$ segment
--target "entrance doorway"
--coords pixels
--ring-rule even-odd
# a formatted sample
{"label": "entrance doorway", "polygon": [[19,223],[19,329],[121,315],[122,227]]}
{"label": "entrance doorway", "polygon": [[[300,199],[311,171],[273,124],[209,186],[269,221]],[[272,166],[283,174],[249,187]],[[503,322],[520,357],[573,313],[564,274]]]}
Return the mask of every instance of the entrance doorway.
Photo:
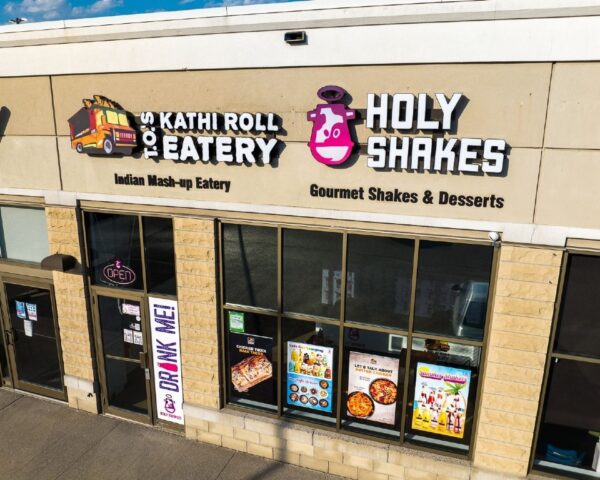
{"label": "entrance doorway", "polygon": [[63,380],[64,375],[53,288],[51,282],[14,277],[3,277],[0,279],[2,308],[2,324],[4,348],[2,354],[3,379],[5,384],[17,389],[62,400],[67,398]]}
{"label": "entrance doorway", "polygon": [[[175,404],[176,395],[168,388],[176,388],[180,394],[180,368],[170,363],[175,355],[170,351],[158,352],[153,365],[153,338],[159,338],[151,332],[151,319],[160,318],[164,323],[158,333],[165,331],[175,337],[176,308],[168,306],[176,301],[176,283],[173,235],[173,222],[171,218],[87,211],[84,215],[90,292],[93,304],[93,321],[103,412],[150,424],[160,423],[169,428],[179,429],[183,419],[180,402]],[[161,370],[163,364],[167,364],[165,374],[169,381],[162,381]],[[151,314],[149,305],[159,299],[166,305],[155,305]],[[159,317],[173,312],[172,316],[165,318]],[[168,383],[172,377],[176,377],[177,382]],[[157,408],[157,394],[160,404]]]}
{"label": "entrance doorway", "polygon": [[153,417],[152,407],[151,382],[148,348],[148,333],[147,317],[144,306],[143,297],[134,294],[124,295],[125,292],[108,292],[98,289],[94,294],[95,315],[97,319],[95,323],[97,330],[96,335],[100,373],[104,395],[102,395],[103,411],[116,414],[150,424]]}

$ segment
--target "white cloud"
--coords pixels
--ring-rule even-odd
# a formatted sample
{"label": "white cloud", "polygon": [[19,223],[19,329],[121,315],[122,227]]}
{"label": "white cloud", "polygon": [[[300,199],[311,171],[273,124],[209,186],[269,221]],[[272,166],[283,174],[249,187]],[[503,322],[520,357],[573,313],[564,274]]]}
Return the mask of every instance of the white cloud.
{"label": "white cloud", "polygon": [[93,16],[110,10],[123,4],[123,0],[97,0],[86,6],[73,6],[66,0],[23,0],[19,1],[8,2],[3,9],[5,13],[25,16],[29,16],[32,20],[62,18]]}
{"label": "white cloud", "polygon": [[123,4],[123,0],[98,0],[87,6],[82,6],[72,7],[71,12],[72,16],[82,16],[93,15],[107,11],[112,9]]}
{"label": "white cloud", "polygon": [[23,0],[19,2],[9,2],[4,7],[4,11],[7,13],[21,15],[25,16],[25,14],[36,16],[40,16],[45,19],[49,19],[56,18],[64,13],[66,8],[68,5],[66,0]]}

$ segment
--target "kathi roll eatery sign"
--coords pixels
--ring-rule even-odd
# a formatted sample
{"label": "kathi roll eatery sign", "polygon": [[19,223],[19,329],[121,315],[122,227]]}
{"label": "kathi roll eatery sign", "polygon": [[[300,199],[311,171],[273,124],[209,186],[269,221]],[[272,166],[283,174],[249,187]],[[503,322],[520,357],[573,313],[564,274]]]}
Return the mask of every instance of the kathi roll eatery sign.
{"label": "kathi roll eatery sign", "polygon": [[[366,109],[362,112],[347,106],[347,92],[339,86],[329,85],[318,90],[317,95],[323,102],[307,113],[307,120],[312,126],[307,152],[318,162],[332,168],[343,166],[339,171],[340,177],[359,160],[359,147],[355,129],[357,123],[364,123],[369,134],[366,140],[366,167],[382,172],[400,172],[411,175],[429,173],[503,176],[507,174],[509,147],[506,140],[468,137],[454,137],[460,114],[466,108],[467,98],[463,93],[367,93]],[[100,95],[94,95],[92,99],[83,99],[84,106],[69,119],[72,149],[92,155],[134,155],[157,161],[165,160],[202,166],[218,164],[279,167],[277,160],[284,148],[282,119],[272,112],[264,113],[144,111],[137,118],[115,102]],[[147,177],[114,173],[115,183],[121,185],[221,190],[228,194],[232,189],[231,180],[215,181],[203,177],[181,178],[151,174]],[[504,208],[504,198],[494,195],[482,198],[460,195],[444,195],[440,191],[439,204],[496,208]],[[376,186],[349,192],[342,188],[333,188],[335,196],[314,183],[310,188],[310,196],[359,200],[379,200]],[[420,203],[420,197],[416,192],[404,193],[401,203]],[[423,196],[422,204],[433,204],[433,197],[428,189]]]}

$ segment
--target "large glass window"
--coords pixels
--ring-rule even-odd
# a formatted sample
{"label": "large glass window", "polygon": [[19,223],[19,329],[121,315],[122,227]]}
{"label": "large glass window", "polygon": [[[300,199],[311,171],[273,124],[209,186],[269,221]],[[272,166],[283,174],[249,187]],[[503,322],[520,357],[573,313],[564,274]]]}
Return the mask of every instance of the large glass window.
{"label": "large glass window", "polygon": [[562,302],[555,329],[553,348],[549,361],[544,405],[540,421],[534,464],[537,468],[580,478],[585,477],[600,478],[600,412],[598,399],[600,395],[600,309],[600,257],[585,255],[569,255],[563,286]]}
{"label": "large glass window", "polygon": [[225,286],[224,284],[225,303],[246,305],[273,309],[277,308],[277,290],[276,286],[277,266],[277,229],[251,226],[225,224],[223,228],[223,255]]}
{"label": "large glass window", "polygon": [[90,212],[86,214],[87,238],[91,271],[92,283],[97,284],[123,288],[127,288],[139,290],[143,289],[143,278],[139,220],[137,216]]}
{"label": "large glass window", "polygon": [[416,291],[415,330],[428,333],[448,336],[465,337],[481,340],[484,333],[492,258],[492,249],[486,246],[424,241],[420,243],[418,275]]}
{"label": "large glass window", "polygon": [[39,262],[49,255],[49,249],[46,219],[44,209],[39,208],[0,206],[0,254],[1,258],[20,261]]}
{"label": "large glass window", "polygon": [[357,235],[348,235],[348,254],[346,304],[346,321],[366,323],[405,329],[408,327],[414,242],[403,239]]}
{"label": "large glass window", "polygon": [[147,288],[148,292],[170,295],[176,295],[176,280],[174,246],[172,218],[148,217],[142,218],[143,230]]}
{"label": "large glass window", "polygon": [[396,444],[407,442],[460,453],[469,452],[475,416],[493,253],[493,246],[456,244],[318,230],[225,224],[221,225],[224,301],[223,307],[225,364],[228,377],[227,402],[268,411],[278,416],[324,425],[337,430],[383,438]]}
{"label": "large glass window", "polygon": [[[172,218],[140,217],[136,215],[125,215],[109,213],[86,212],[85,217],[89,264],[91,269],[91,282],[96,285],[139,290],[146,288],[148,293],[176,295],[176,281]],[[143,237],[144,252],[142,252],[142,242]]]}
{"label": "large glass window", "polygon": [[296,230],[287,230],[283,231],[283,271],[284,311],[335,318],[339,316],[339,312],[341,293],[341,261],[342,239],[340,234],[328,232]]}

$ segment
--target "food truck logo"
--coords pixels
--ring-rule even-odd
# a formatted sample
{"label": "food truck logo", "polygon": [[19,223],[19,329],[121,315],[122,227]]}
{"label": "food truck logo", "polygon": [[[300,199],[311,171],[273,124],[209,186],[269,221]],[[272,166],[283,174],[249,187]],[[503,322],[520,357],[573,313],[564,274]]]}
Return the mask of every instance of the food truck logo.
{"label": "food truck logo", "polygon": [[70,129],[71,145],[78,153],[82,153],[106,155],[119,154],[130,155],[132,151],[137,145],[137,138],[136,131],[130,126],[126,111],[117,103],[101,95],[93,95],[93,99],[83,99],[83,107],[68,120]]}
{"label": "food truck logo", "polygon": [[315,109],[307,113],[307,119],[313,122],[313,126],[310,140],[308,144],[315,159],[323,164],[331,166],[339,165],[345,162],[351,154],[354,144],[350,134],[348,121],[356,118],[356,111],[346,107],[342,100],[347,91],[338,86],[324,86],[317,93],[318,97],[328,103],[317,105]]}

